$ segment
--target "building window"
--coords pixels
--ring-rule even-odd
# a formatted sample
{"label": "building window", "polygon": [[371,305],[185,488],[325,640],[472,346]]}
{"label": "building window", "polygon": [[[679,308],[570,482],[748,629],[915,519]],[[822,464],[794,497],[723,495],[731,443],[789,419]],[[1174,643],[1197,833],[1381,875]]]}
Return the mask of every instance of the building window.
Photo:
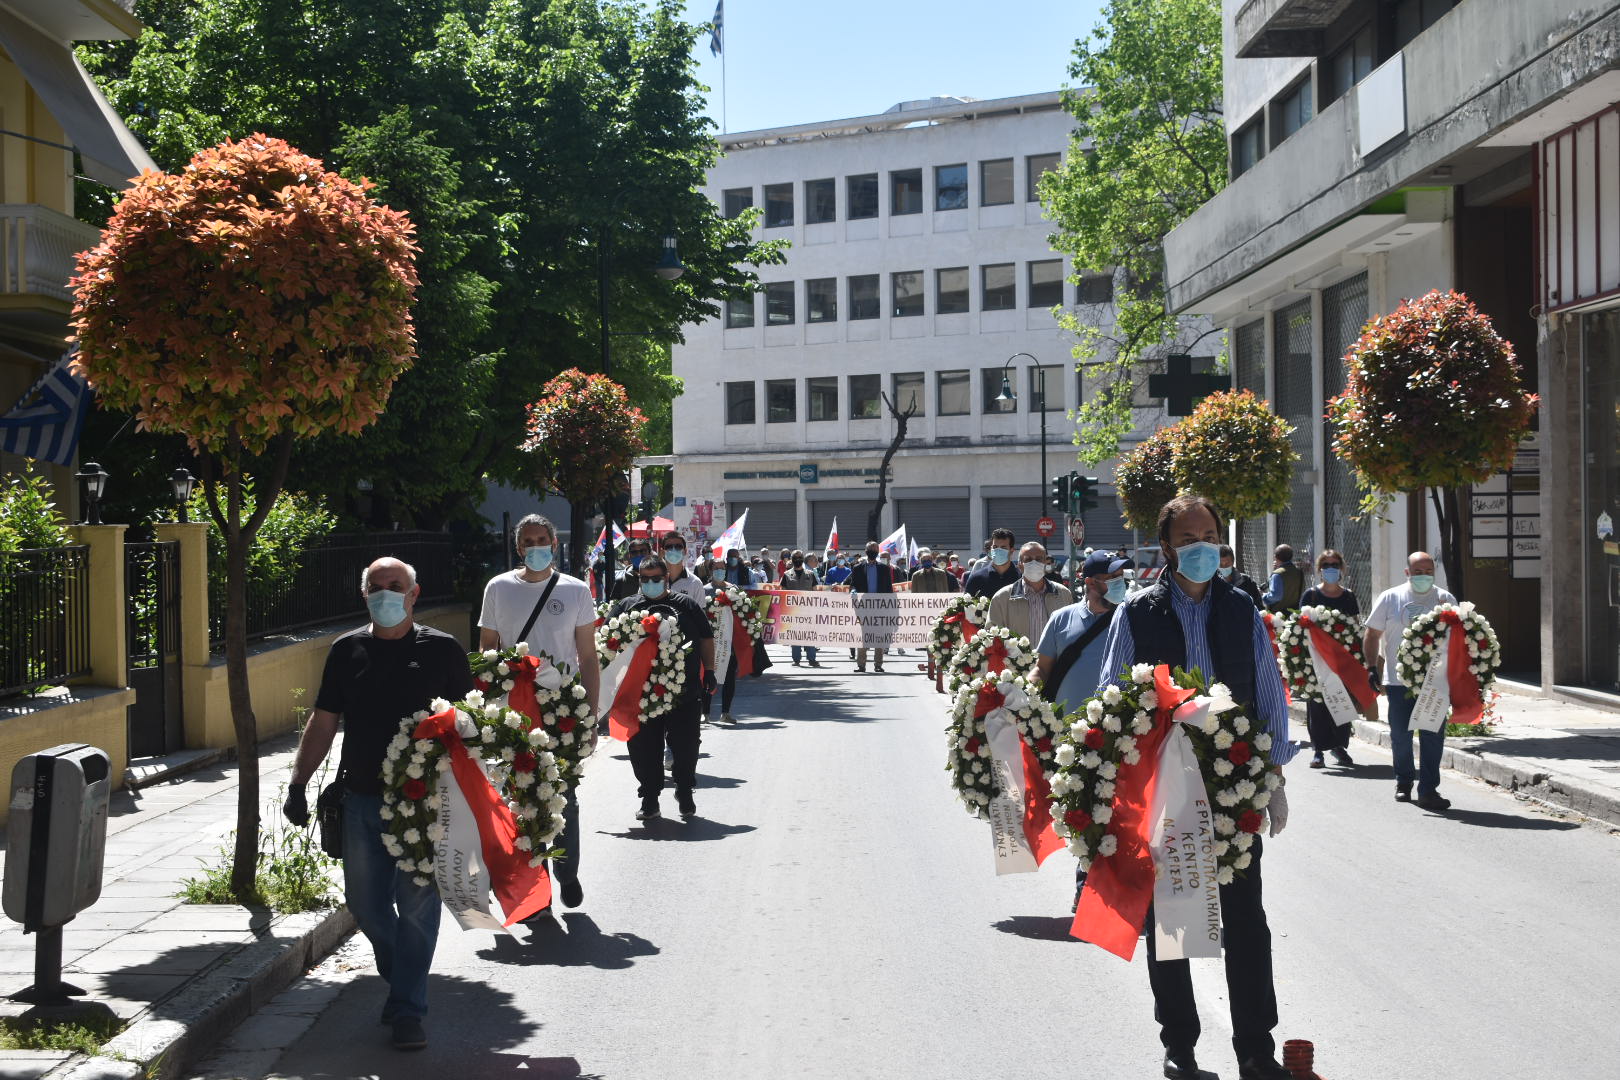
{"label": "building window", "polygon": [[892,273],[893,317],[903,317],[920,316],[924,314],[924,292],[923,275],[921,271],[909,271]]}
{"label": "building window", "polygon": [[754,424],[756,420],[756,388],[753,381],[726,382],[726,421],[728,425]]}
{"label": "building window", "polygon": [[939,371],[937,378],[938,416],[970,415],[970,393],[969,386],[970,372],[966,370]]}
{"label": "building window", "polygon": [[795,322],[795,282],[769,282],[764,286],[768,326],[790,325]]}
{"label": "building window", "polygon": [[879,319],[881,313],[881,300],[878,274],[852,276],[848,278],[849,320]]}
{"label": "building window", "polygon": [[836,322],[838,317],[837,292],[837,278],[825,278],[806,280],[807,323]]}
{"label": "building window", "polygon": [[1113,298],[1114,279],[1111,273],[1105,274],[1088,274],[1081,277],[1077,289],[1077,304],[1101,304],[1110,303]]}
{"label": "building window", "polygon": [[923,209],[922,169],[897,170],[890,173],[891,193],[891,215],[901,215],[921,213]]}
{"label": "building window", "polygon": [[1140,277],[1133,273],[1127,271],[1126,278],[1126,285],[1132,296],[1139,300],[1146,300],[1152,297],[1156,291],[1161,288],[1163,280],[1163,269],[1155,269],[1145,277]]}
{"label": "building window", "polygon": [[723,211],[725,219],[734,219],[741,216],[743,212],[753,206],[753,191],[752,187],[729,189],[723,192]]}
{"label": "building window", "polygon": [[1401,50],[1421,33],[1429,28],[1456,5],[1459,0],[1396,0],[1394,14],[1395,48]]}
{"label": "building window", "polygon": [[969,308],[968,268],[962,267],[936,271],[936,315],[967,312]]}
{"label": "building window", "polygon": [[910,409],[912,416],[921,417],[926,415],[925,392],[925,372],[908,372],[893,374],[893,398],[896,409],[905,414]]}
{"label": "building window", "polygon": [[1263,115],[1257,115],[1254,119],[1236,131],[1231,138],[1231,168],[1234,179],[1252,168],[1265,154]]}
{"label": "building window", "polygon": [[1050,153],[1051,154],[1030,155],[1026,157],[1026,201],[1039,202],[1038,184],[1040,177],[1045,173],[1059,168],[1060,154]]}
{"label": "building window", "polygon": [[847,213],[850,220],[873,218],[879,215],[879,189],[877,174],[863,174],[847,178]]}
{"label": "building window", "polygon": [[725,325],[727,329],[746,328],[754,326],[755,322],[755,298],[752,294],[744,298],[738,299],[728,299],[725,304]]}
{"label": "building window", "polygon": [[836,181],[831,179],[805,181],[804,187],[806,210],[806,224],[812,224],[831,222],[836,221]]}
{"label": "building window", "polygon": [[808,409],[808,420],[814,422],[838,420],[838,378],[834,376],[808,378],[806,382]]}
{"label": "building window", "polygon": [[793,187],[791,183],[764,185],[764,226],[770,228],[790,226],[794,224]]}
{"label": "building window", "polygon": [[881,375],[853,375],[849,377],[850,415],[851,420],[866,419],[878,419],[881,415]]}
{"label": "building window", "polygon": [[982,280],[982,297],[981,310],[988,311],[1013,309],[1015,305],[1015,263],[989,265],[981,268]]}
{"label": "building window", "polygon": [[1031,412],[1063,412],[1065,407],[1063,397],[1063,365],[1044,365],[1028,368],[1029,380]]}
{"label": "building window", "polygon": [[1340,98],[1370,73],[1374,64],[1375,35],[1373,25],[1368,22],[1343,45],[1327,57],[1322,66],[1324,105]]}
{"label": "building window", "polygon": [[945,211],[966,209],[968,205],[968,178],[967,165],[964,163],[935,167],[935,211]]}
{"label": "building window", "polygon": [[1313,114],[1313,98],[1311,80],[1308,74],[1304,79],[1276,99],[1272,106],[1274,110],[1271,143],[1274,148],[1309,121]]}
{"label": "building window", "polygon": [[781,423],[796,421],[796,379],[766,380],[767,423]]}
{"label": "building window", "polygon": [[1014,201],[1013,178],[1013,159],[1008,158],[980,162],[981,182],[981,206],[1010,204]]}
{"label": "building window", "polygon": [[[997,367],[981,369],[981,407],[984,414],[1008,413],[1017,412],[1018,403],[1016,399],[1016,371]],[[1005,387],[1008,397],[1004,400],[1000,400]]]}
{"label": "building window", "polygon": [[1028,265],[1028,291],[1027,306],[1034,308],[1049,308],[1063,303],[1063,265],[1061,259],[1032,261]]}

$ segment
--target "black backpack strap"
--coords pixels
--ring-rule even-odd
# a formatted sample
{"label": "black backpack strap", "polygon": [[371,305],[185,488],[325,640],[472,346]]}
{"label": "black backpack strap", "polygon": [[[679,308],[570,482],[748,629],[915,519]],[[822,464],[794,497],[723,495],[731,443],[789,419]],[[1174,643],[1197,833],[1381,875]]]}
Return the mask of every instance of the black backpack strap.
{"label": "black backpack strap", "polygon": [[557,572],[553,572],[552,580],[546,586],[523,626],[516,641],[509,643],[503,642],[503,647],[509,648],[526,639],[541,612],[556,586],[560,576]]}
{"label": "black backpack strap", "polygon": [[1042,697],[1049,702],[1056,701],[1057,690],[1070,670],[1083,654],[1088,646],[1108,628],[1112,618],[1099,618],[1078,638],[1067,646],[1056,659],[1049,677],[1043,684],[1041,690]]}

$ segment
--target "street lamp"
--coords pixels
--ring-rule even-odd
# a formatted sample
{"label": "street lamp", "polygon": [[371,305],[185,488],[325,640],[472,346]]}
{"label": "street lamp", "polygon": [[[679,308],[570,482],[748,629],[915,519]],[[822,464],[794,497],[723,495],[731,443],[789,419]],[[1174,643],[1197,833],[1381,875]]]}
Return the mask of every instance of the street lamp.
{"label": "street lamp", "polygon": [[102,524],[99,506],[109,476],[97,462],[84,462],[75,478],[80,484],[84,502],[84,520],[81,524],[96,525]]}
{"label": "street lamp", "polygon": [[188,503],[194,489],[195,478],[183,465],[175,469],[170,477],[171,486],[178,509],[179,522],[185,523],[189,521],[188,512]]}
{"label": "street lamp", "polygon": [[684,273],[686,268],[680,259],[677,248],[677,241],[675,235],[669,234],[664,237],[661,255],[653,271],[661,278],[668,281],[678,280]]}

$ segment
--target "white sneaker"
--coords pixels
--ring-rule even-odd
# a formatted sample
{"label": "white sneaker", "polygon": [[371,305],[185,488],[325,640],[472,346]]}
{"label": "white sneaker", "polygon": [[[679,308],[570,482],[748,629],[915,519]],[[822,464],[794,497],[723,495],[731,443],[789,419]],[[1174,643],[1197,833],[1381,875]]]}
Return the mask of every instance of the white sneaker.
{"label": "white sneaker", "polygon": [[722,721],[728,723],[734,722],[733,716],[728,712],[722,714]]}

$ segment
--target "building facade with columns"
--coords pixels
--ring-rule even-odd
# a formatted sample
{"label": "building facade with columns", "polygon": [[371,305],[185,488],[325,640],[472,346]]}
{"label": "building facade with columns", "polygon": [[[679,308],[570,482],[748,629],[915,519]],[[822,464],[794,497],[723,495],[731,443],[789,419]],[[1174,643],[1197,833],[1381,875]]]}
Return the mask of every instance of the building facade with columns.
{"label": "building facade with columns", "polygon": [[[762,268],[763,289],[751,302],[727,304],[720,317],[693,328],[674,352],[674,371],[686,384],[674,410],[675,516],[679,525],[713,536],[746,508],[749,544],[822,548],[835,519],[845,549],[904,524],[919,545],[975,553],[994,527],[1009,527],[1023,540],[1034,539],[1037,521],[1049,513],[1047,478],[1076,470],[1101,477],[1102,506],[1085,515],[1086,545],[1129,545],[1113,496],[1111,461],[1096,469],[1077,465],[1070,417],[1086,389],[1052,309],[1061,305],[1100,325],[1109,325],[1116,274],[1072,275],[1069,262],[1051,248],[1035,184],[1068,151],[1073,125],[1056,92],[987,101],[947,98],[908,102],[873,116],[723,135],[724,158],[709,173],[707,193],[728,215],[760,207],[759,237],[789,240],[786,264]],[[910,412],[905,440],[893,459],[886,503],[875,531],[867,528],[883,457],[897,428],[883,398]],[[1138,420],[1149,431],[1163,414],[1145,400]]]}

